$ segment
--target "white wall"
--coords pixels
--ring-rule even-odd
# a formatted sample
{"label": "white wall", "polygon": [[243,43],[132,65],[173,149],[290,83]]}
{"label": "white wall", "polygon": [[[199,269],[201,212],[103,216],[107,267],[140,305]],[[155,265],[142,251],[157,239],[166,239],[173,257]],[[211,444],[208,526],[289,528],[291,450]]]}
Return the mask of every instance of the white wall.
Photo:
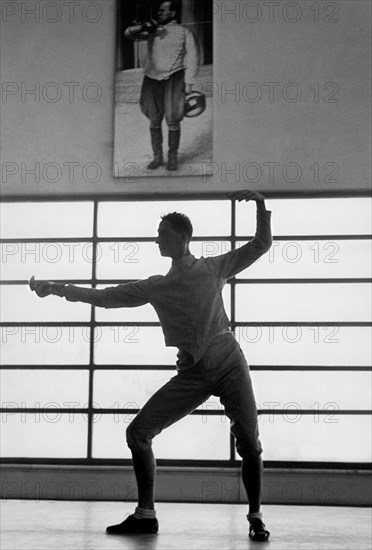
{"label": "white wall", "polygon": [[[215,192],[247,187],[265,191],[320,191],[367,190],[370,184],[370,88],[370,50],[369,46],[370,4],[363,0],[347,0],[328,3],[299,0],[295,2],[239,2],[217,0],[214,4],[215,52],[214,81],[211,85],[214,95],[214,164],[205,168],[205,172],[216,172],[212,178],[188,177],[167,179],[167,185],[162,178],[141,178],[134,182],[116,181],[112,175],[113,149],[115,30],[115,0],[36,1],[2,0],[1,74],[2,194],[37,196],[44,194],[134,193],[170,191]],[[40,165],[40,176],[26,172]],[[25,89],[36,88],[36,94],[25,94]],[[327,176],[335,181],[326,183]],[[54,101],[57,92],[62,96]]]}
{"label": "white wall", "polygon": [[[60,2],[2,2],[2,64],[1,75],[3,90],[2,103],[3,179],[3,193],[84,193],[115,188],[111,176],[113,125],[113,94],[115,51],[115,0],[106,0],[98,2],[78,1],[72,15],[72,3]],[[35,183],[35,176],[25,174],[22,183],[22,162],[27,169],[39,162],[41,167],[40,183]],[[16,174],[4,181],[4,162],[14,162]],[[35,22],[36,15],[24,15],[25,5],[29,10],[33,6],[39,7],[40,22]],[[35,96],[22,94],[22,85],[30,89],[40,85],[41,92]],[[97,184],[88,182],[96,178],[95,166],[83,168],[88,163],[95,163],[103,172]],[[51,8],[56,4],[61,7],[62,15],[61,20],[51,24],[47,19],[56,18],[57,10]],[[6,15],[4,7],[12,3],[19,10],[13,15]],[[63,91],[60,100],[55,102],[51,101],[58,90]],[[103,94],[96,102],[88,101],[96,97],[98,91]],[[58,168],[61,172],[59,181],[49,181],[58,175]],[[9,95],[13,85],[5,83],[14,83],[15,95]],[[4,86],[8,86],[8,95],[4,96]],[[47,163],[56,163],[57,170],[53,170],[53,166]],[[69,177],[74,172],[71,184]],[[78,163],[74,168],[70,163]]]}

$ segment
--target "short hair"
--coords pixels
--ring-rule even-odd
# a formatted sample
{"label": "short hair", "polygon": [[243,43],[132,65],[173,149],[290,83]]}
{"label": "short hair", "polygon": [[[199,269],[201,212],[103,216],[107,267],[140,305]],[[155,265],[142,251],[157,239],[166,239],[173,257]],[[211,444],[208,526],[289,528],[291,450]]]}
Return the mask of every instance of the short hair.
{"label": "short hair", "polygon": [[176,212],[173,212],[166,215],[161,216],[162,221],[166,221],[170,223],[175,231],[178,233],[183,233],[186,237],[189,242],[192,237],[193,231],[193,227],[189,218],[184,214]]}
{"label": "short hair", "polygon": [[180,13],[181,5],[179,0],[165,0],[161,1],[159,5],[160,5],[166,2],[169,4],[169,10],[175,12],[175,17],[177,20],[180,16]]}

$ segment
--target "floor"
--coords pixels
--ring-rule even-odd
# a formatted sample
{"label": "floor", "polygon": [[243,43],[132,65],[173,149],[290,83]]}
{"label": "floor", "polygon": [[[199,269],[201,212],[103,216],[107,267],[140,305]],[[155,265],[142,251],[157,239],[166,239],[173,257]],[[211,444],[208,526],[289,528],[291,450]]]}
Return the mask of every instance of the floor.
{"label": "floor", "polygon": [[260,543],[250,541],[247,536],[246,505],[220,504],[160,503],[156,507],[161,530],[156,535],[134,536],[114,536],[105,534],[105,526],[121,522],[127,513],[132,513],[134,503],[65,501],[25,501],[9,500],[1,503],[1,550],[117,550],[168,550],[172,549],[191,550],[237,550],[263,547],[272,550],[371,550],[371,509],[363,508],[267,505],[263,507],[265,524],[271,532],[270,542]]}

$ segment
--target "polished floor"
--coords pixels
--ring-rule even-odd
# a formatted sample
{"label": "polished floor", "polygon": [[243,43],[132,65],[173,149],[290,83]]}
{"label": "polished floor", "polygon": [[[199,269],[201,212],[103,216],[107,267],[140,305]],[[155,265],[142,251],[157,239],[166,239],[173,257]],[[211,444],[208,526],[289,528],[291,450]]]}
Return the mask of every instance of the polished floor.
{"label": "polished floor", "polygon": [[127,537],[105,535],[105,525],[119,522],[133,510],[134,503],[63,501],[24,501],[10,500],[1,503],[1,550],[167,550],[232,550],[266,548],[273,550],[371,550],[371,509],[363,508],[267,505],[263,507],[265,523],[271,532],[270,542],[260,543],[250,541],[247,536],[246,505],[222,504],[158,503],[157,508],[160,530],[157,535],[133,536]]}

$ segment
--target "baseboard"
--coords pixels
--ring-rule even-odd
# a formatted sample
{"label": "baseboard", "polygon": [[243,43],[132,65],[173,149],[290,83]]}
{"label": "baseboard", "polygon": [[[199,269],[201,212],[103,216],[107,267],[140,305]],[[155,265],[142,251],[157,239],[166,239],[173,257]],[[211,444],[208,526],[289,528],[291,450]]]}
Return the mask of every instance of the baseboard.
{"label": "baseboard", "polygon": [[[0,494],[3,501],[10,499],[33,500],[81,500],[136,501],[136,485],[132,467],[52,465],[30,465],[6,464],[1,467]],[[372,493],[372,472],[357,470],[290,469],[266,468],[263,481],[263,504],[277,504],[351,506],[370,506]],[[157,473],[156,500],[162,502],[247,503],[239,468],[158,467]]]}

